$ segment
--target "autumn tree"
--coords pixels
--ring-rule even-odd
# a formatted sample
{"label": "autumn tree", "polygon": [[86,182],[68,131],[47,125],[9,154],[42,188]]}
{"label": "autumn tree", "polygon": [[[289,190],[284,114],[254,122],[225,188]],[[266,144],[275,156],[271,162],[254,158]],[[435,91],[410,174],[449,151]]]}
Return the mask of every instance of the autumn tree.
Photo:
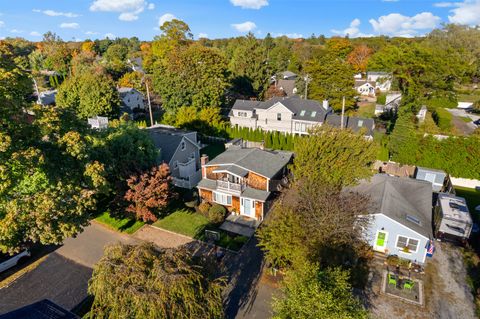
{"label": "autumn tree", "polygon": [[365,73],[367,69],[368,61],[370,57],[373,53],[372,49],[365,45],[359,45],[354,48],[352,52],[351,51],[347,57],[347,59],[348,63],[353,67],[356,72],[360,72]]}
{"label": "autumn tree", "polygon": [[93,304],[87,318],[151,318],[184,319],[196,318],[215,319],[223,317],[222,292],[224,285],[223,279],[218,277],[215,262],[206,256],[195,260],[191,254],[184,250],[160,250],[151,244],[145,244],[138,246],[130,246],[118,244],[106,248],[103,257],[95,267],[89,284],[88,291],[94,298]]}
{"label": "autumn tree", "polygon": [[172,179],[170,175],[170,170],[167,164],[163,164],[153,168],[149,171],[138,176],[132,176],[127,182],[130,189],[125,193],[125,200],[131,204],[127,209],[128,212],[135,214],[136,218],[145,221],[156,221],[159,213],[167,206],[174,195],[172,184]]}

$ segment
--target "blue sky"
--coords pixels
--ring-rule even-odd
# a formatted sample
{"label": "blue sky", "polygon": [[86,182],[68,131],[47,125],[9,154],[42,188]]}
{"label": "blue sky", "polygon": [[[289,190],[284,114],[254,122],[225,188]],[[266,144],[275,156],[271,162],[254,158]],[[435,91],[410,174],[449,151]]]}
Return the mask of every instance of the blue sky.
{"label": "blue sky", "polygon": [[30,0],[0,0],[0,38],[20,36],[33,40],[40,40],[43,33],[53,31],[66,40],[80,40],[119,36],[124,37],[136,36],[143,40],[149,40],[160,33],[158,27],[160,22],[176,17],[188,23],[195,37],[204,36],[211,38],[218,38],[242,35],[250,31],[262,38],[269,32],[275,36],[286,34],[293,37],[307,37],[314,33],[328,36],[348,34],[352,37],[375,35],[404,36],[409,37],[425,34],[435,27],[447,22],[472,25],[480,25],[480,0],[465,0],[444,2],[431,0],[222,0]]}

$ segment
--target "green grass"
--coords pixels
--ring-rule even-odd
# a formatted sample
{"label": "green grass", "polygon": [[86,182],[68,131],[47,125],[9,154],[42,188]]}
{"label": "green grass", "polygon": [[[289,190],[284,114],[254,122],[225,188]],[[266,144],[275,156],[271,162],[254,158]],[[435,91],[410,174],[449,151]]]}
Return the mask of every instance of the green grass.
{"label": "green grass", "polygon": [[220,232],[220,239],[217,243],[219,246],[233,250],[238,251],[249,238],[242,236],[236,236],[234,237],[219,229],[214,225],[210,223],[208,219],[202,215],[191,210],[185,209],[180,209],[157,221],[152,225],[163,229],[171,231],[175,233],[181,234],[200,240],[205,241],[205,230],[210,230]]}
{"label": "green grass", "polygon": [[444,133],[451,133],[452,127],[452,120],[453,116],[452,115],[449,111],[444,108],[437,108],[433,113],[433,117],[436,123],[440,130]]}
{"label": "green grass", "polygon": [[122,219],[118,219],[111,216],[108,211],[95,218],[96,221],[109,227],[117,231],[124,232],[128,234],[132,234],[142,227],[145,223],[141,221],[137,221],[134,219],[126,218]]}
{"label": "green grass", "polygon": [[225,151],[225,147],[224,144],[218,143],[213,143],[215,144],[211,144],[206,147],[202,149],[201,149],[200,153],[208,155],[209,159],[210,160],[214,158]]}
{"label": "green grass", "polygon": [[376,104],[374,103],[368,103],[368,104],[360,106],[356,109],[348,113],[348,115],[353,116],[361,117],[366,118],[373,118],[375,115],[375,108]]}
{"label": "green grass", "polygon": [[456,186],[455,189],[457,196],[459,196],[465,198],[467,202],[467,204],[472,215],[473,216],[475,216],[475,206],[476,208],[479,204],[480,206],[480,191],[475,190],[475,189],[460,187]]}
{"label": "green grass", "polygon": [[460,102],[475,102],[480,100],[480,91],[476,91],[469,94],[458,94],[457,96],[457,100]]}
{"label": "green grass", "polygon": [[469,117],[460,117],[461,120],[467,123],[472,122],[472,119]]}
{"label": "green grass", "polygon": [[181,209],[174,212],[163,218],[156,221],[153,225],[170,231],[188,236],[194,238],[200,237],[203,233],[207,226],[211,225],[210,224],[209,220],[205,217],[193,211],[185,209]]}

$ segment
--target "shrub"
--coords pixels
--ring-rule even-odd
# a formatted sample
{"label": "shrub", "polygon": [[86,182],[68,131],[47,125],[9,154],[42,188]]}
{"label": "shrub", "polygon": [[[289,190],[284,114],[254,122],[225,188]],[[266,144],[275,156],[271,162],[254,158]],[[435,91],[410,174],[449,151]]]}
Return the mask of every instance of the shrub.
{"label": "shrub", "polygon": [[198,207],[198,211],[203,215],[206,217],[208,217],[208,214],[211,207],[211,204],[207,202],[202,202]]}
{"label": "shrub", "polygon": [[219,223],[223,222],[224,219],[226,214],[226,208],[218,204],[214,204],[209,210],[208,212],[208,216],[207,216],[210,221],[211,222],[216,224]]}

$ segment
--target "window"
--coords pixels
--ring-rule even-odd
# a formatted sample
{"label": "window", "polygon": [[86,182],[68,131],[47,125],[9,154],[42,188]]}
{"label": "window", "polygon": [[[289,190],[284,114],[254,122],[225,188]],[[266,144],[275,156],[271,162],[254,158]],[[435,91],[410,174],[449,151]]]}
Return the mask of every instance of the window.
{"label": "window", "polygon": [[277,113],[277,121],[281,121],[282,119],[281,113]]}
{"label": "window", "polygon": [[239,112],[236,114],[240,117],[247,117],[247,112]]}
{"label": "window", "polygon": [[231,205],[232,203],[232,196],[230,195],[225,194],[216,192],[213,192],[213,201],[219,204],[224,205]]}
{"label": "window", "polygon": [[183,152],[186,148],[186,144],[185,141],[182,141],[181,144],[181,149]]}
{"label": "window", "polygon": [[305,116],[306,111],[304,110],[303,109],[300,113],[300,116],[303,116],[301,117]]}
{"label": "window", "polygon": [[178,161],[174,161],[174,169],[178,168]]}
{"label": "window", "polygon": [[396,247],[399,249],[403,250],[405,252],[416,252],[418,248],[419,240],[402,236],[398,236],[397,239]]}
{"label": "window", "polygon": [[315,117],[317,112],[315,111],[314,110],[311,114],[311,117]]}

